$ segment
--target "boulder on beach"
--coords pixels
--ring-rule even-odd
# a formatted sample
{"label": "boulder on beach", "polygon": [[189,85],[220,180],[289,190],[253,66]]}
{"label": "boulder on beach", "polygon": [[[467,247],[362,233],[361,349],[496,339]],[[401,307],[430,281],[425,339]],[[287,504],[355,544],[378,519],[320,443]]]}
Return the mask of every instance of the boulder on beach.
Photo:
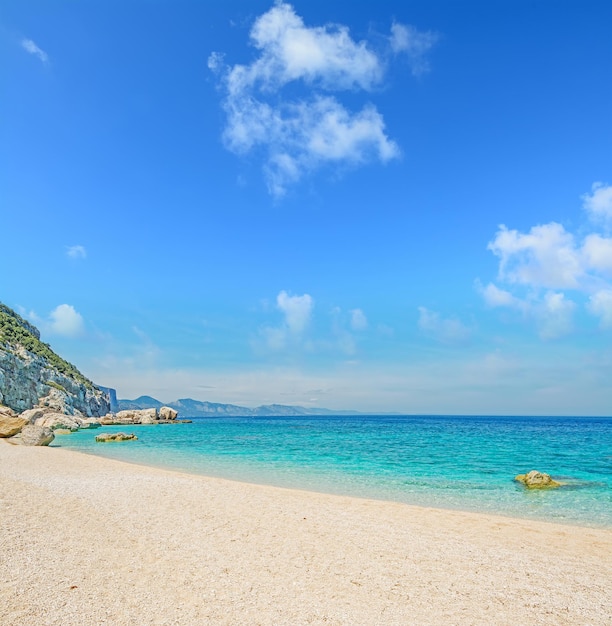
{"label": "boulder on beach", "polygon": [[23,427],[20,434],[18,444],[29,446],[48,446],[54,439],[53,431],[47,427],[28,424]]}
{"label": "boulder on beach", "polygon": [[0,438],[8,438],[18,434],[27,423],[27,420],[22,418],[11,415],[7,413],[0,413]]}
{"label": "boulder on beach", "polygon": [[28,409],[20,413],[19,417],[26,419],[27,423],[34,424],[37,420],[45,415],[45,410],[41,408],[31,408],[33,409]]}
{"label": "boulder on beach", "polygon": [[529,489],[547,489],[560,487],[562,484],[555,480],[548,474],[533,470],[525,474],[517,475],[514,480],[521,483]]}
{"label": "boulder on beach", "polygon": [[131,440],[137,440],[136,435],[132,433],[130,434],[119,432],[117,433],[104,433],[96,436],[95,438],[96,442],[109,442]]}

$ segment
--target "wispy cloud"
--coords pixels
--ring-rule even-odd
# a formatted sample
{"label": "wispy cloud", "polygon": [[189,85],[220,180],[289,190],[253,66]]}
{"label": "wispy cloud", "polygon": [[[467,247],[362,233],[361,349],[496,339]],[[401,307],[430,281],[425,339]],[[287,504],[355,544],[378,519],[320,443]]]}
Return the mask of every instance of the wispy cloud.
{"label": "wispy cloud", "polygon": [[[252,346],[258,354],[283,354],[293,360],[299,360],[305,356],[312,357],[326,355],[336,358],[345,359],[347,355],[354,356],[357,352],[359,340],[365,336],[368,328],[368,320],[363,310],[358,308],[344,311],[336,305],[328,311],[315,316],[315,299],[309,294],[293,295],[283,290],[277,295],[273,313],[282,315],[279,323],[265,325],[259,328],[257,336],[253,338]],[[270,307],[266,304],[266,312],[270,312]]]}
{"label": "wispy cloud", "polygon": [[[381,84],[385,70],[385,60],[364,41],[354,41],[345,25],[307,26],[290,4],[279,1],[268,11],[256,19],[250,32],[250,42],[259,54],[251,64],[226,66],[222,54],[214,52],[209,56],[208,67],[220,76],[227,122],[223,135],[226,148],[241,155],[260,147],[264,154],[264,172],[270,193],[278,197],[306,174],[324,166],[357,165],[376,160],[385,163],[399,156],[400,151],[396,143],[386,135],[384,119],[373,104],[367,103],[358,111],[351,111],[329,92],[351,91],[353,95],[360,91],[370,91]],[[422,57],[433,42],[429,46],[421,44],[418,56]],[[407,44],[396,43],[397,52],[406,49]],[[418,31],[412,29],[413,40]]]}
{"label": "wispy cloud", "polygon": [[485,302],[488,306],[493,308],[498,307],[508,307],[521,309],[524,303],[520,299],[515,297],[511,292],[501,289],[494,284],[490,283],[483,287],[480,281],[476,281],[476,288],[481,294]]}
{"label": "wispy cloud", "polygon": [[460,343],[468,339],[471,333],[470,329],[458,319],[453,317],[442,317],[438,312],[432,311],[422,306],[418,308],[419,313],[418,326],[424,333],[443,343]]}
{"label": "wispy cloud", "polygon": [[48,63],[48,57],[47,53],[40,48],[38,46],[34,41],[30,39],[24,38],[21,42],[21,46],[29,53],[38,57],[42,63]]}
{"label": "wispy cloud", "polygon": [[534,310],[536,319],[538,324],[538,332],[541,339],[554,339],[569,334],[573,329],[573,315],[577,305],[572,301],[568,299],[564,293],[548,291],[544,295],[541,302],[537,304]]}
{"label": "wispy cloud", "polygon": [[404,25],[396,22],[392,24],[390,40],[391,48],[395,54],[405,54],[408,58],[413,75],[417,76],[428,72],[430,69],[429,61],[427,55],[431,48],[439,41],[439,34],[430,31],[424,32],[418,31],[415,27],[408,25]]}
{"label": "wispy cloud", "polygon": [[591,296],[587,305],[587,309],[594,315],[600,318],[600,324],[603,329],[612,329],[612,287],[610,288],[601,290]]}
{"label": "wispy cloud", "polygon": [[528,346],[521,345],[491,352],[452,351],[452,358],[432,361],[411,360],[393,365],[376,366],[371,363],[344,362],[326,370],[304,371],[295,365],[277,364],[247,369],[221,370],[216,366],[204,369],[179,369],[167,366],[162,360],[154,367],[144,366],[137,358],[129,363],[96,359],[87,367],[88,374],[95,380],[117,389],[120,397],[136,397],[146,393],[167,402],[182,397],[253,406],[278,402],[306,405],[322,390],[326,392],[320,403],[324,407],[376,412],[389,411],[430,414],[476,414],[573,415],[580,414],[609,415],[610,388],[601,382],[612,378],[612,359],[605,347],[595,353],[574,352],[569,359],[565,346],[550,342],[547,351],[534,358],[528,355]]}
{"label": "wispy cloud", "polygon": [[354,309],[350,311],[350,325],[352,330],[357,331],[362,331],[368,328],[368,324],[367,317],[361,309]]}
{"label": "wispy cloud", "polygon": [[81,245],[75,245],[71,246],[66,246],[66,254],[69,258],[76,259],[85,259],[87,255],[85,247]]}

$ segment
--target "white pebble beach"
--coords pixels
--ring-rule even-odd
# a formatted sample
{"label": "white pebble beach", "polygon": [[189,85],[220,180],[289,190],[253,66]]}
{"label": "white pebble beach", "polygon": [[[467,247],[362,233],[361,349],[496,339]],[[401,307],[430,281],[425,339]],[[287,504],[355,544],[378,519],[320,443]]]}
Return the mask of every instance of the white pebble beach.
{"label": "white pebble beach", "polygon": [[124,463],[59,448],[14,446],[0,439],[0,623],[4,626],[85,625],[290,625],[313,624],[370,625],[570,625],[612,625],[612,531],[465,512],[421,508],[398,503],[368,500],[228,481]]}

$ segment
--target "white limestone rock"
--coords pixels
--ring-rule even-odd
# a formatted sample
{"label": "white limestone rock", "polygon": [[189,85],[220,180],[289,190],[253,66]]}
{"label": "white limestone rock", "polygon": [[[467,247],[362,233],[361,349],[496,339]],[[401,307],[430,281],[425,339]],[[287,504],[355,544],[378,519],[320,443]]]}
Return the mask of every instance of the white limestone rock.
{"label": "white limestone rock", "polygon": [[25,425],[22,429],[17,441],[15,442],[21,445],[32,446],[48,446],[55,438],[51,429],[46,427],[34,425]]}
{"label": "white limestone rock", "polygon": [[45,410],[41,408],[32,408],[34,409],[29,409],[20,413],[20,417],[27,420],[27,423],[34,424],[37,420],[45,415]]}
{"label": "white limestone rock", "polygon": [[110,408],[109,394],[93,386],[88,386],[65,375],[56,369],[43,357],[28,351],[22,346],[8,346],[0,351],[0,402],[19,412],[39,406],[60,412],[89,416],[104,415]]}
{"label": "white limestone rock", "polygon": [[52,430],[61,429],[67,429],[71,431],[75,431],[79,430],[80,426],[77,420],[74,416],[70,416],[55,412],[49,412],[51,413],[46,413],[35,421],[35,425],[48,428]]}
{"label": "white limestone rock", "polygon": [[178,415],[178,411],[170,407],[166,406],[162,406],[159,410],[159,416],[161,420],[176,420]]}

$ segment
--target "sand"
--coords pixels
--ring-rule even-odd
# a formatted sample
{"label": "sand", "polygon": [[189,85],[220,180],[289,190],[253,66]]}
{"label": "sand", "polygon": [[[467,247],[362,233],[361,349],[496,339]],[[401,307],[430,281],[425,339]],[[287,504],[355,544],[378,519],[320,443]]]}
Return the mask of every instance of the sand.
{"label": "sand", "polygon": [[127,464],[62,449],[17,447],[0,439],[0,623],[4,626],[47,625],[250,624],[443,625],[459,624],[514,625],[561,624],[608,625],[612,623],[612,530],[585,528],[477,514],[433,509],[240,483]]}

